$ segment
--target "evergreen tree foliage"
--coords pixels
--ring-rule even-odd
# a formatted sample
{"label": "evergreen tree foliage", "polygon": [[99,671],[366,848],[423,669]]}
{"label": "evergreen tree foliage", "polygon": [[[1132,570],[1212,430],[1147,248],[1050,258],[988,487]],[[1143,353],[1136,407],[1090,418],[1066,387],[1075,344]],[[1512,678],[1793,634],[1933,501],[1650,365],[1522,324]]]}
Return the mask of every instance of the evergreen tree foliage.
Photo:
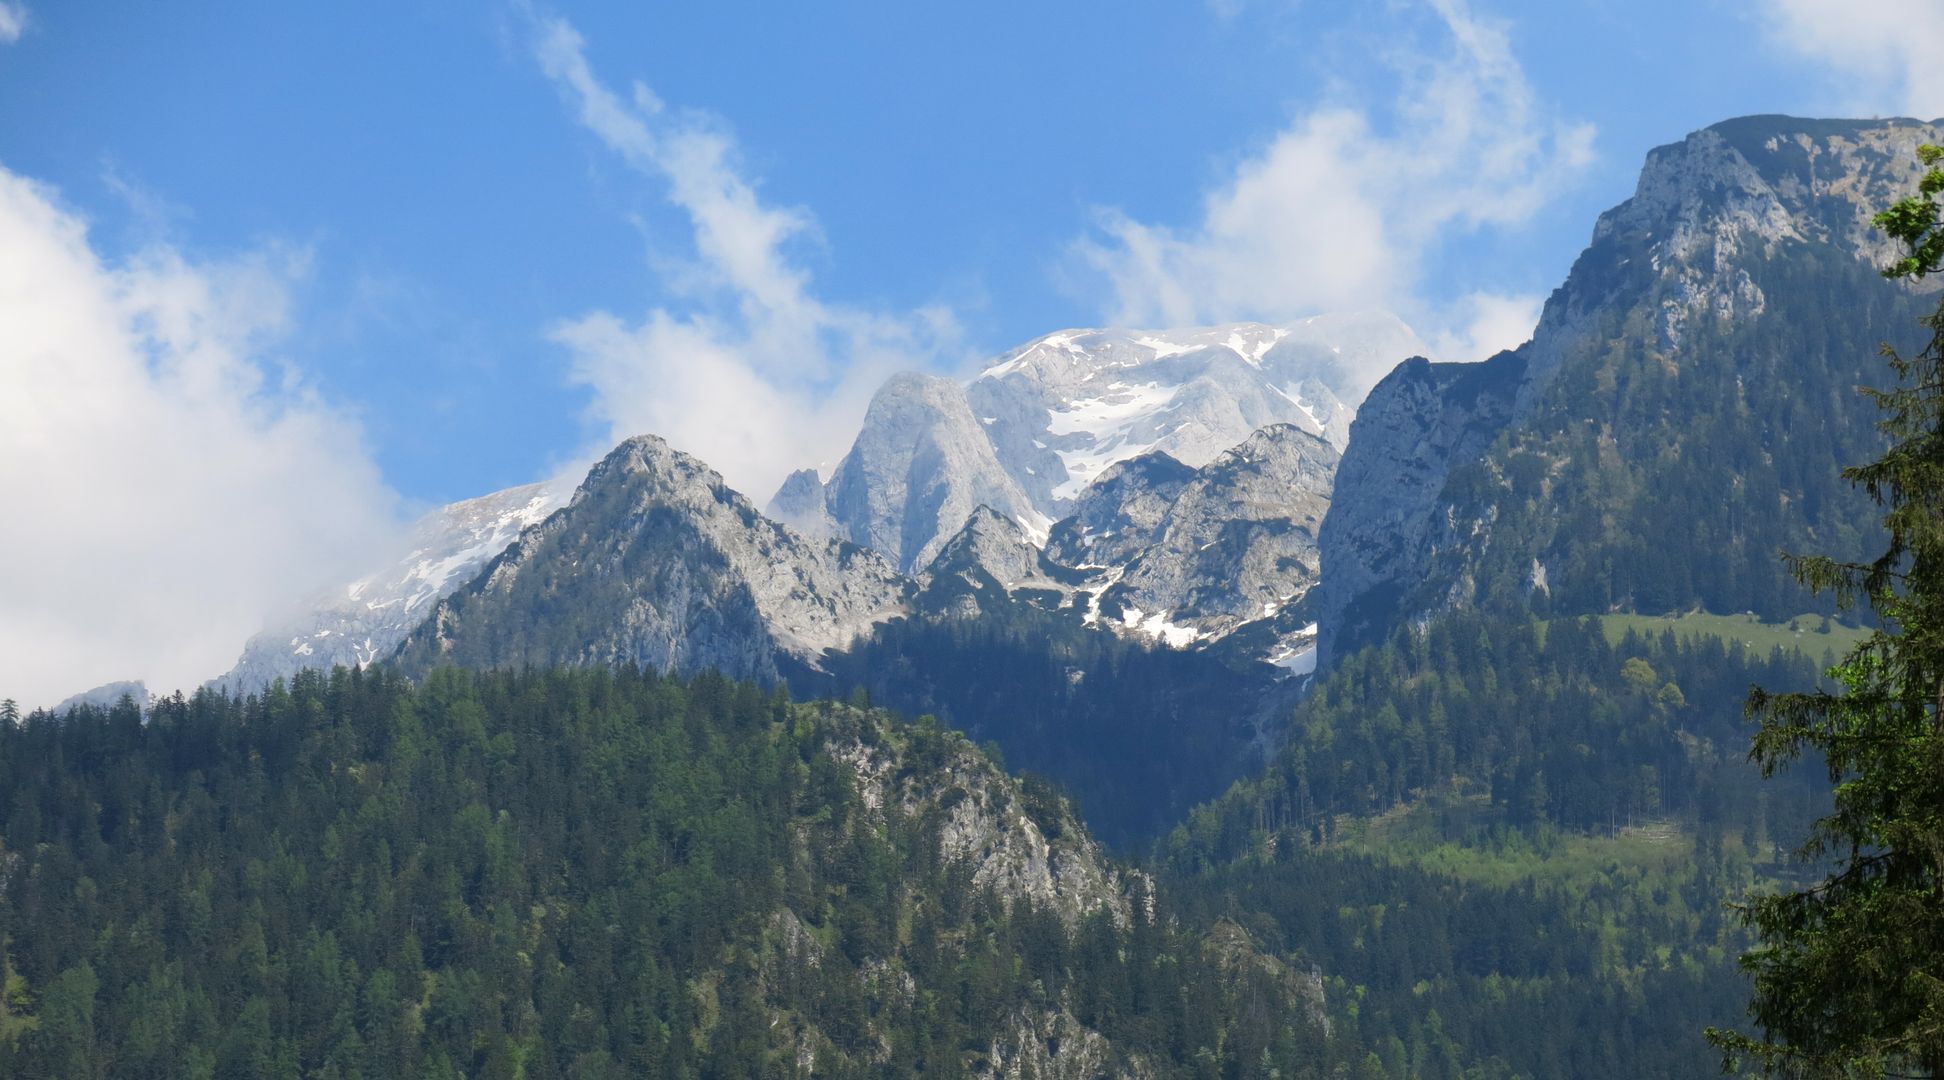
{"label": "evergreen tree foliage", "polygon": [[[1609,317],[1592,347],[1570,358],[1534,403],[1532,414],[1506,432],[1482,460],[1454,470],[1444,493],[1458,522],[1431,583],[1476,582],[1476,603],[1494,610],[1559,615],[1628,611],[1657,614],[1698,609],[1724,614],[1751,611],[1771,621],[1835,606],[1803,589],[1773,556],[1778,549],[1865,552],[1881,541],[1866,499],[1843,484],[1834,466],[1875,456],[1884,447],[1869,403],[1852,391],[1864,375],[1857,357],[1886,335],[1902,340],[1926,306],[1907,292],[1887,285],[1849,252],[1829,244],[1804,242],[1772,257],[1745,253],[1739,262],[1767,298],[1768,309],[1753,319],[1697,314],[1689,319],[1678,350],[1661,341],[1648,308]],[[1437,594],[1418,596],[1416,607],[1437,607]]]}
{"label": "evergreen tree foliage", "polygon": [[1143,848],[1178,823],[1191,807],[1213,798],[1260,764],[1255,721],[1266,722],[1279,690],[1275,668],[1255,662],[1238,671],[1210,652],[1175,650],[1086,627],[1066,612],[1048,612],[1017,602],[993,605],[977,619],[916,617],[890,620],[846,652],[826,654],[822,670],[792,673],[791,689],[804,698],[866,694],[870,702],[910,715],[932,714],[978,741],[997,744],[1011,767],[1049,777],[1074,796],[1092,832],[1121,851]]}
{"label": "evergreen tree foliage", "polygon": [[[1910,357],[1884,348],[1899,384],[1893,389],[1870,391],[1891,444],[1880,458],[1842,473],[1881,507],[1889,541],[1878,558],[1863,564],[1821,555],[1788,560],[1802,582],[1846,602],[1866,601],[1881,627],[1833,669],[1840,687],[1816,692],[1754,692],[1747,710],[1761,721],[1750,756],[1771,774],[1807,755],[1821,755],[1835,789],[1833,812],[1815,822],[1803,855],[1828,860],[1831,872],[1809,887],[1756,899],[1741,910],[1762,943],[1742,960],[1755,982],[1751,1012],[1760,1036],[1712,1030],[1731,1070],[1745,1056],[1769,1070],[1818,1075],[1944,1074],[1944,308],[1943,304],[1925,320],[1930,344]],[[1944,237],[1937,197],[1944,189],[1944,147],[1920,150],[1928,169],[1918,193],[1878,217],[1877,223],[1911,252],[1884,272],[1890,277],[1922,278],[1944,268]]]}
{"label": "evergreen tree foliage", "polygon": [[1799,650],[1762,653],[1714,637],[1627,633],[1614,642],[1598,619],[1562,619],[1543,624],[1460,610],[1344,658],[1295,712],[1289,744],[1268,769],[1194,812],[1157,847],[1156,860],[1177,903],[1202,917],[1240,911],[1257,937],[1320,967],[1340,1039],[1365,1047],[1391,1077],[1626,1077],[1700,1074],[1714,1059],[1695,1021],[1730,1023],[1745,1001],[1748,987],[1733,958],[1749,940],[1721,905],[1760,879],[1807,880],[1808,869],[1778,855],[1771,838],[1797,834],[1828,807],[1828,789],[1818,776],[1767,784],[1733,748],[1746,737],[1736,718],[1749,684],[1814,687],[1819,665]]}
{"label": "evergreen tree foliage", "polygon": [[[1023,829],[1022,815],[1061,845],[1087,842],[1065,799],[1043,784],[1020,785],[992,768],[964,738],[929,721],[907,722],[837,704],[794,705],[778,691],[707,675],[681,681],[625,669],[430,674],[418,688],[387,669],[306,673],[257,697],[173,696],[150,709],[84,706],[0,729],[0,1076],[10,1077],[836,1077],[977,1076],[1034,1049],[1105,1036],[1099,1068],[1116,1075],[1144,1063],[1156,1075],[1324,1075],[1362,1051],[1328,1040],[1309,984],[1214,921],[1185,922],[1162,897],[1150,906],[1127,875],[1128,903],[1086,912],[1001,883],[975,883],[968,858],[941,841],[975,801],[985,827]],[[867,798],[862,761],[880,763],[878,794]]]}
{"label": "evergreen tree foliage", "polygon": [[1563,619],[1543,624],[1460,610],[1422,628],[1401,628],[1386,643],[1346,657],[1295,711],[1285,747],[1267,770],[1191,813],[1163,847],[1220,864],[1283,838],[1315,844],[1329,841],[1340,817],[1378,815],[1429,797],[1483,798],[1513,826],[1550,825],[1602,835],[1647,820],[1750,820],[1760,811],[1777,831],[1804,826],[1828,805],[1820,783],[1802,777],[1769,792],[1731,749],[1745,736],[1734,718],[1750,684],[1813,687],[1818,665],[1802,652],[1777,649],[1765,654],[1710,636],[1628,634],[1611,644],[1597,618]]}

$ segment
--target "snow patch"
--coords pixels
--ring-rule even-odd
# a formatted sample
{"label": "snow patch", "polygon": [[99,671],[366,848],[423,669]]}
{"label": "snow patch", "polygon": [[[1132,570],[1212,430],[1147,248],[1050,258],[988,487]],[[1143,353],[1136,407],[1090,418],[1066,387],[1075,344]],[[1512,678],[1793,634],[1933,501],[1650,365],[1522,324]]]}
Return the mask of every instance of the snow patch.
{"label": "snow patch", "polygon": [[1298,648],[1285,650],[1269,658],[1269,663],[1286,671],[1291,675],[1310,675],[1315,672],[1317,664],[1317,645],[1312,642]]}
{"label": "snow patch", "polygon": [[1152,444],[1133,437],[1136,426],[1171,407],[1180,388],[1149,382],[1131,386],[1116,382],[1111,395],[1078,400],[1063,409],[1049,410],[1047,431],[1056,436],[1069,437],[1080,445],[1056,451],[1066,469],[1067,479],[1053,489],[1054,499],[1071,500],[1110,466],[1148,451]]}
{"label": "snow patch", "polygon": [[1203,636],[1202,632],[1192,627],[1177,625],[1169,620],[1170,612],[1143,613],[1139,608],[1129,607],[1122,612],[1122,621],[1125,626],[1161,641],[1172,648],[1184,648]]}

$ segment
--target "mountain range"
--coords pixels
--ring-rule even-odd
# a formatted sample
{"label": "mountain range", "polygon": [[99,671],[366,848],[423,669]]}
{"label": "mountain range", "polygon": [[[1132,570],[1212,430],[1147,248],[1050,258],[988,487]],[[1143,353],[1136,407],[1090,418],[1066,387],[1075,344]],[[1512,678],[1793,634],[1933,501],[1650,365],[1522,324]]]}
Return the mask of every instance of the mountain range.
{"label": "mountain range", "polygon": [[1605,214],[1526,345],[1477,364],[1432,364],[1407,325],[1381,312],[1167,331],[1069,329],[1001,354],[966,382],[915,373],[892,377],[873,398],[851,450],[828,475],[795,472],[761,511],[700,462],[648,435],[622,444],[569,493],[565,483],[517,488],[438,510],[418,525],[410,553],[252,641],[221,685],[252,691],[306,666],[397,657],[413,672],[447,661],[479,666],[626,661],[682,672],[707,669],[841,694],[837,671],[952,712],[971,731],[987,725],[942,699],[930,674],[900,691],[858,671],[896,623],[990,622],[1064,635],[1104,635],[1202,656],[1264,688],[1454,605],[1558,615],[1706,610],[1786,617],[1814,607],[1772,559],[1777,549],[1863,545],[1870,515],[1834,473],[1876,445],[1867,402],[1850,391],[1875,340],[1907,336],[1926,300],[1874,275],[1888,250],[1867,215],[1915,180],[1914,144],[1940,135],[1935,125],[1750,117],[1717,125],[1650,154],[1633,197]]}
{"label": "mountain range", "polygon": [[[1081,620],[1180,646],[1218,640],[1255,623],[1257,657],[1287,664],[1304,653],[1313,623],[1285,613],[1317,580],[1316,540],[1355,403],[1389,356],[1421,347],[1409,329],[1391,315],[1366,313],[1317,317],[1283,327],[1243,324],[1178,331],[1071,331],[1046,336],[1005,354],[967,384],[916,374],[895,376],[875,395],[855,444],[826,483],[808,469],[793,474],[771,500],[766,515],[786,531],[755,524],[748,504],[704,527],[724,551],[749,549],[740,566],[803,558],[832,538],[882,554],[905,584],[879,584],[883,602],[851,613],[835,573],[811,571],[794,599],[780,598],[745,628],[752,643],[777,629],[784,652],[815,667],[817,654],[851,639],[810,631],[801,614],[780,614],[797,601],[871,625],[914,610],[890,594],[917,591],[964,555],[935,564],[981,509],[1003,518],[1048,559],[1049,573],[1030,586],[1033,602],[1067,607]],[[409,549],[394,564],[319,596],[303,611],[252,638],[235,667],[211,684],[252,691],[306,667],[369,663],[392,655],[439,603],[468,585],[527,529],[568,506],[574,489],[557,481],[515,488],[437,509],[414,526]],[[691,655],[741,675],[776,675],[762,642],[739,646],[741,659],[681,641],[686,618],[670,617],[659,652],[631,646],[590,646],[583,659],[604,655],[688,668]],[[634,440],[635,473],[667,472],[666,496],[690,480],[730,498],[719,477],[665,445]],[[581,491],[616,474],[610,459],[581,481]],[[1026,578],[1001,574],[1007,593]],[[728,536],[723,529],[763,531],[764,536]],[[444,656],[470,655],[447,640]]]}
{"label": "mountain range", "polygon": [[1937,295],[1878,275],[1891,250],[1869,216],[1916,186],[1918,143],[1944,141],[1944,123],[1758,117],[1716,124],[1649,154],[1632,197],[1604,214],[1526,344],[1476,364],[1433,363],[1405,324],[1379,312],[1183,330],[1069,329],[1003,353],[966,381],[905,373],[879,389],[850,451],[828,475],[801,469],[761,508],[704,463],[648,433],[624,441],[576,482],[516,488],[434,512],[397,559],[252,640],[219,693],[136,704],[81,701],[63,723],[0,724],[0,871],[30,917],[0,927],[1,1062],[8,1062],[12,956],[22,957],[50,1035],[16,1045],[109,1047],[131,1062],[184,1043],[233,1076],[256,1067],[236,1046],[277,1043],[320,1076],[399,1068],[403,1029],[427,1045],[426,1074],[622,1075],[655,1067],[685,1075],[810,1075],[1695,1076],[1719,1064],[1695,1029],[1737,1023],[1748,989],[1733,957],[1751,943],[1724,905],[1821,872],[1786,849],[1830,803],[1819,769],[1765,779],[1747,764],[1740,706],[1749,686],[1811,688],[1858,629],[1789,578],[1780,551],[1873,554],[1877,511],[1839,472],[1880,452],[1877,342],[1910,345]]}

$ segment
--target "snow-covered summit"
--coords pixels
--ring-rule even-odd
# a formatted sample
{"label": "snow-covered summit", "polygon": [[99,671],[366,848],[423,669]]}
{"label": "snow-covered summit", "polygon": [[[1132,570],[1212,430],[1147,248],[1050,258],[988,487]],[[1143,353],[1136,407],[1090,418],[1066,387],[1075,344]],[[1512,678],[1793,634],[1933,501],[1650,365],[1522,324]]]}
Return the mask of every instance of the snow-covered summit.
{"label": "snow-covered summit", "polygon": [[1072,500],[1112,464],[1158,450],[1197,468],[1268,424],[1289,423],[1343,448],[1357,403],[1385,370],[1425,349],[1410,328],[1388,312],[1322,315],[1279,326],[1249,323],[1170,330],[1067,330],[1041,337],[999,358],[969,383],[968,394],[1004,460],[1018,461],[1016,471],[1045,482],[1023,482],[1044,511]]}
{"label": "snow-covered summit", "polygon": [[279,621],[250,639],[234,669],[210,682],[237,692],[254,692],[305,667],[361,666],[388,655],[436,602],[464,585],[525,530],[567,504],[574,490],[573,479],[563,478],[516,487],[441,507],[423,516],[408,533],[406,549],[382,570],[316,595],[297,614]]}
{"label": "snow-covered summit", "polygon": [[1069,515],[1086,488],[1119,462],[1158,452],[1197,469],[1267,426],[1285,423],[1343,448],[1356,407],[1377,379],[1401,360],[1426,351],[1416,335],[1394,314],[1365,312],[1322,315],[1282,325],[1246,323],[1169,330],[1071,329],[1045,335],[997,357],[962,386],[942,379],[904,376],[890,380],[875,399],[852,451],[820,491],[813,476],[799,474],[770,504],[769,513],[814,531],[829,531],[883,551],[908,571],[924,565],[979,504],[990,505],[1034,532]]}

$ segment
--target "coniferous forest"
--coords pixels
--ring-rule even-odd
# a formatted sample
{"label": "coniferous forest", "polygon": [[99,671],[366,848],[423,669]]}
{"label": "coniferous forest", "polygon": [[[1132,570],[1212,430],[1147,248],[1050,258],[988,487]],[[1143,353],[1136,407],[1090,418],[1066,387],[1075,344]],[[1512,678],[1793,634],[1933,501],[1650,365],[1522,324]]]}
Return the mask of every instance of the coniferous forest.
{"label": "coniferous forest", "polygon": [[[33,716],[0,732],[7,999],[0,1032],[0,1073],[22,1077],[510,1077],[959,1075],[1076,1037],[1112,1040],[1095,1065],[1170,1075],[1271,1066],[1288,1075],[1322,1075],[1333,1051],[1316,988],[1233,926],[1184,921],[1139,878],[1110,871],[1092,889],[1018,896],[974,876],[974,863],[1013,828],[1069,846],[1085,844],[1065,802],[1047,786],[1009,781],[953,732],[840,705],[793,705],[778,693],[709,676],[687,681],[605,670],[483,675],[444,669],[416,689],[395,674],[340,670],[242,701],[206,692],[160,703],[146,719],[132,704]],[[969,799],[988,832],[953,858],[939,838]],[[885,781],[868,799],[848,761],[882,760]]]}
{"label": "coniferous forest", "polygon": [[[1102,1067],[1163,1075],[1513,1076],[1678,1074],[1708,1059],[1696,1019],[1733,1023],[1746,988],[1732,961],[1742,941],[1720,902],[1758,876],[1796,873],[1774,851],[1827,797],[1815,783],[1762,784],[1734,750],[1738,699],[1750,683],[1813,685],[1818,666],[1799,652],[1752,656],[1709,638],[1607,639],[1596,620],[1514,624],[1463,616],[1357,654],[1299,708],[1297,738],[1270,769],[1196,811],[1152,847],[1129,846],[1090,894],[1019,898],[972,880],[979,850],[942,843],[954,807],[974,799],[1001,832],[1021,814],[1049,842],[1084,843],[1085,826],[1046,780],[1015,781],[937,721],[789,699],[753,685],[602,670],[474,675],[446,668],[416,687],[383,669],[310,674],[246,701],[215,694],[31,716],[0,732],[8,1015],[0,1062],[15,1076],[518,1076],[961,1075],[1021,1056],[1007,1040],[1106,1037]],[[897,813],[861,788],[851,761],[876,752],[906,794]]]}

